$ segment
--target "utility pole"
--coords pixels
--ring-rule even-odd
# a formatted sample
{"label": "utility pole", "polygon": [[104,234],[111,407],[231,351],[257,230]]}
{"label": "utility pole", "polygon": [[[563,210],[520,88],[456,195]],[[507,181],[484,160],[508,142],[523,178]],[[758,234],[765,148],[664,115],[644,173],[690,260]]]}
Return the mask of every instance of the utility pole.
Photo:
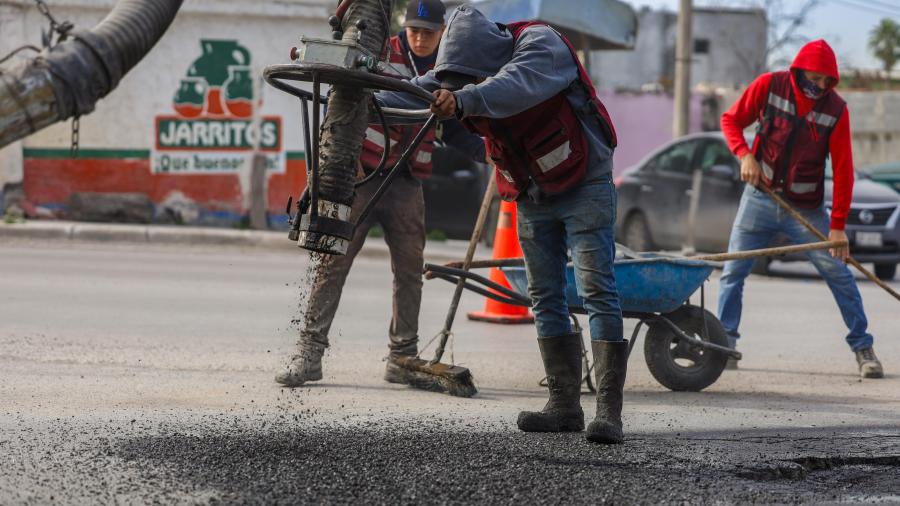
{"label": "utility pole", "polygon": [[[680,0],[680,7],[678,17],[676,49],[673,128],[673,136],[677,138],[689,134],[689,121],[691,90],[691,68],[693,47],[692,24],[692,0]],[[691,190],[687,190],[690,200],[683,252],[687,255],[695,254],[695,238],[696,218],[698,210],[702,183],[702,172],[694,167]]]}
{"label": "utility pole", "polygon": [[[249,225],[252,230],[264,230],[268,228],[266,208],[267,157],[260,149],[262,135],[258,133],[254,142],[252,154],[249,160],[249,173],[246,179],[246,191],[249,215]],[[253,95],[254,99],[253,115],[251,125],[261,133],[261,116],[260,109],[262,105],[262,82],[255,78],[253,82],[254,91]],[[259,71],[253,75],[262,75]]]}
{"label": "utility pole", "polygon": [[676,54],[675,69],[674,96],[675,104],[673,123],[673,134],[676,138],[689,134],[689,118],[691,67],[693,45],[692,28],[691,24],[692,18],[692,0],[680,0],[680,7],[677,24]]}

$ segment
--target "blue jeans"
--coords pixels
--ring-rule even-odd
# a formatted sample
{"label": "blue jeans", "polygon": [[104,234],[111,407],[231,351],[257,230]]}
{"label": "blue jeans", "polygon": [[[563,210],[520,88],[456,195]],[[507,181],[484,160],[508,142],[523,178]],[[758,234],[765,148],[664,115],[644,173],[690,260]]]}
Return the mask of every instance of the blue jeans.
{"label": "blue jeans", "polygon": [[530,295],[539,338],[560,336],[573,332],[566,297],[566,277],[567,251],[571,249],[575,270],[576,285],[589,319],[591,340],[619,341],[623,339],[622,317],[613,269],[615,250],[613,229],[616,211],[616,191],[611,181],[605,180],[581,184],[565,193],[538,203],[523,198],[517,203],[518,237],[524,254]]}
{"label": "blue jeans", "polygon": [[[814,235],[792,217],[788,215],[769,197],[759,190],[748,186],[743,194],[730,236],[729,251],[741,251],[767,247],[774,236],[780,232],[787,236],[791,242],[799,244],[819,241]],[[828,285],[849,331],[845,339],[854,352],[873,346],[873,336],[867,332],[867,321],[855,279],[845,263],[832,257],[826,249],[805,253]],[[754,260],[726,261],[720,282],[719,305],[719,317],[732,342],[741,336],[738,331],[742,309],[742,297],[744,281],[751,271]],[[796,209],[825,235],[829,233],[829,217],[821,206],[816,209]]]}

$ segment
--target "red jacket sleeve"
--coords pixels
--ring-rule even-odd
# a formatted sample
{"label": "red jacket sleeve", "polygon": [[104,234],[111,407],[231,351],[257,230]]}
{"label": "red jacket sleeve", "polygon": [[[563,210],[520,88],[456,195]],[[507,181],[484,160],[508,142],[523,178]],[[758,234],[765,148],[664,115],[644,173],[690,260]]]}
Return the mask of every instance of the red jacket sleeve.
{"label": "red jacket sleeve", "polygon": [[836,230],[844,230],[851,202],[855,176],[853,166],[849,114],[849,110],[845,108],[831,134],[829,141],[833,172],[833,187],[831,221],[830,228]]}
{"label": "red jacket sleeve", "polygon": [[752,151],[747,144],[743,134],[744,129],[756,122],[762,112],[766,102],[769,88],[772,77],[772,73],[767,73],[760,76],[749,85],[738,101],[734,103],[730,109],[722,115],[720,124],[727,143],[732,152],[739,158]]}

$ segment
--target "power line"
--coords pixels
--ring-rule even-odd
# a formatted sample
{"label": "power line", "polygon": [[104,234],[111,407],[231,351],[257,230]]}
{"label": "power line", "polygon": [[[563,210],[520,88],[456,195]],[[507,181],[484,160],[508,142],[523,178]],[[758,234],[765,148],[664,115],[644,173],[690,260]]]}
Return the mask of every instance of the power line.
{"label": "power line", "polygon": [[871,11],[869,12],[884,14],[892,16],[900,16],[900,9],[896,6],[875,4],[871,3],[871,0],[836,0],[838,1],[851,6],[864,10]]}
{"label": "power line", "polygon": [[885,7],[877,6],[865,3],[858,3],[864,0],[830,0],[831,3],[840,5],[851,8],[863,10],[874,14],[883,15],[891,17],[900,18],[900,9],[896,9],[889,7]]}
{"label": "power line", "polygon": [[870,3],[878,5],[888,9],[898,9],[898,8],[897,4],[893,3],[889,3],[885,1],[881,0],[868,0]]}

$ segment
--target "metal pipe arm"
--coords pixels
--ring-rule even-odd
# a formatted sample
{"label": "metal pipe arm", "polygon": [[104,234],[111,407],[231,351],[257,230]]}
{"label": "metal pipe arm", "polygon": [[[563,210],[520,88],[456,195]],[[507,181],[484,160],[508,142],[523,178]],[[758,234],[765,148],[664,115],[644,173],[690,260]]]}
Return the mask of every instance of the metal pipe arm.
{"label": "metal pipe arm", "polygon": [[430,117],[431,113],[430,109],[412,110],[393,108],[381,107],[382,112],[389,123],[393,125],[410,124],[419,124],[425,122]]}

